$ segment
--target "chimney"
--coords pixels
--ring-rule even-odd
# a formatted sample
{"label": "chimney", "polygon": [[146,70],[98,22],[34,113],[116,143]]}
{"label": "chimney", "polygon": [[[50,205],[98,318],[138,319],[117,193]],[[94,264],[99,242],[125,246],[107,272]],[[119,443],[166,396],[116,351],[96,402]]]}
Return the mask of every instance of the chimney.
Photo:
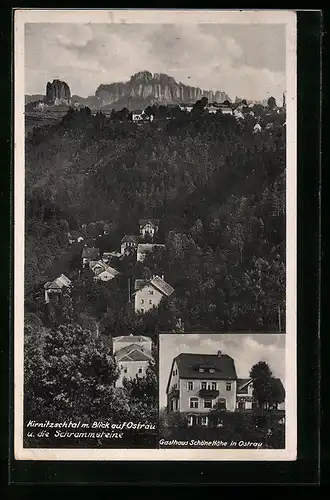
{"label": "chimney", "polygon": [[162,274],[161,277],[162,280],[164,280],[164,274]]}
{"label": "chimney", "polygon": [[221,357],[220,356],[222,355],[222,351],[220,350],[218,350],[217,356]]}

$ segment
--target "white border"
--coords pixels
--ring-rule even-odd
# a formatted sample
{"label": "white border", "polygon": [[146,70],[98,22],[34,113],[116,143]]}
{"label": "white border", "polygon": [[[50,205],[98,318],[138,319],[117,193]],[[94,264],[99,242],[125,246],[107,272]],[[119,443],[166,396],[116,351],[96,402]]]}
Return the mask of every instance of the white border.
{"label": "white border", "polygon": [[[262,11],[256,10],[234,11],[162,10],[158,9],[148,10],[141,9],[137,10],[84,10],[66,9],[60,10],[16,9],[14,19],[14,77],[15,116],[14,127],[15,139],[14,162],[14,306],[14,455],[16,460],[73,460],[77,461],[92,460],[152,460],[261,461],[296,461],[297,449],[296,353],[296,175],[296,132],[296,15],[295,11]],[[286,93],[287,113],[286,224],[287,243],[286,248],[286,437],[286,446],[284,450],[265,450],[141,449],[41,449],[23,448],[23,345],[24,323],[24,217],[25,213],[24,196],[24,144],[25,140],[24,125],[24,25],[29,22],[42,23],[158,23],[185,23],[286,24]]]}

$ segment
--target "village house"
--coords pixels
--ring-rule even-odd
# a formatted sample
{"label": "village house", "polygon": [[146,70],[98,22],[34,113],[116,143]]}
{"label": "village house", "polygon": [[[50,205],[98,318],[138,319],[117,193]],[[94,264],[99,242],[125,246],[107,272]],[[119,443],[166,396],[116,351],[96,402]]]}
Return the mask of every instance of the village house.
{"label": "village house", "polygon": [[237,119],[244,120],[244,115],[242,111],[240,109],[236,108],[234,111],[234,117]]}
{"label": "village house", "polygon": [[121,255],[128,254],[132,253],[132,252],[136,251],[138,243],[138,237],[133,235],[125,235],[121,240]]}
{"label": "village house", "polygon": [[169,297],[175,290],[164,280],[164,276],[160,277],[155,275],[151,280],[145,280],[139,279],[135,280],[134,292],[135,312],[143,314],[154,308],[157,308],[164,297]]}
{"label": "village house", "polygon": [[[237,379],[237,410],[250,410],[256,408],[256,402],[253,396],[253,379],[250,378],[246,379]],[[279,378],[275,378],[274,381],[279,387],[279,391],[284,393],[284,388],[282,382]],[[285,407],[285,402],[278,404],[274,404],[272,409],[283,411]]]}
{"label": "village house", "polygon": [[132,113],[132,121],[134,122],[138,122],[143,121],[144,117],[144,111],[143,111],[139,109],[138,110],[134,110]]}
{"label": "village house", "polygon": [[179,106],[181,111],[185,111],[190,113],[192,111],[193,107],[193,105],[189,104],[180,104],[180,106]]}
{"label": "village house", "polygon": [[93,271],[94,275],[94,280],[99,281],[109,281],[114,278],[120,274],[117,270],[113,268],[101,260],[97,260],[99,261],[90,261],[89,264],[90,269]]}
{"label": "village house", "polygon": [[100,252],[99,248],[92,247],[88,247],[87,245],[83,248],[82,253],[82,263],[83,267],[88,267],[90,261],[94,261],[98,260],[100,256]]}
{"label": "village house", "polygon": [[250,378],[246,379],[237,379],[237,391],[236,395],[237,399],[236,406],[238,410],[244,410],[251,409],[255,408],[256,404],[253,400],[253,380]]}
{"label": "village house", "polygon": [[149,218],[151,219],[140,219],[139,221],[140,235],[143,239],[147,236],[153,238],[157,232],[159,228],[159,219],[155,219]]}
{"label": "village house", "polygon": [[77,243],[79,243],[83,241],[84,239],[83,235],[78,231],[72,230],[74,231],[69,232],[68,235],[68,239],[70,244]]}
{"label": "village house", "polygon": [[149,244],[138,244],[137,251],[137,261],[139,262],[143,262],[148,252],[153,252],[155,249],[160,248],[165,248],[165,245],[163,244],[151,244],[147,243]]}
{"label": "village house", "polygon": [[120,370],[120,375],[116,382],[116,387],[122,387],[124,379],[132,379],[145,376],[149,363],[153,360],[152,351],[152,342],[150,338],[145,336],[136,336],[131,335],[127,336],[113,337],[113,354]]}
{"label": "village house", "polygon": [[44,286],[45,294],[45,303],[49,303],[50,301],[50,296],[53,295],[57,296],[62,293],[63,288],[65,288],[69,289],[71,285],[71,280],[68,278],[63,274],[62,273],[59,277],[52,281],[46,282]]}
{"label": "village house", "polygon": [[173,361],[166,391],[168,410],[183,413],[187,418],[189,426],[200,425],[208,425],[208,413],[216,404],[225,410],[234,412],[236,409],[236,389],[237,375],[234,360],[229,356],[219,351],[216,355],[206,354],[198,354],[182,353],[177,356]]}
{"label": "village house", "polygon": [[233,114],[233,109],[228,105],[223,103],[218,105],[218,109],[220,110],[222,114],[226,114],[231,115]]}
{"label": "village house", "polygon": [[260,124],[258,123],[256,123],[253,129],[253,133],[257,133],[261,132],[262,129]]}
{"label": "village house", "polygon": [[[167,408],[169,412],[179,412],[187,417],[188,426],[203,425],[209,425],[208,413],[216,405],[218,409],[222,409],[231,412],[239,410],[251,410],[256,407],[253,395],[253,379],[238,379],[234,359],[219,350],[216,355],[208,354],[201,354],[181,353],[173,360],[166,390],[167,398]],[[273,406],[276,409],[283,410],[283,404]],[[275,379],[283,387],[281,379]]]}

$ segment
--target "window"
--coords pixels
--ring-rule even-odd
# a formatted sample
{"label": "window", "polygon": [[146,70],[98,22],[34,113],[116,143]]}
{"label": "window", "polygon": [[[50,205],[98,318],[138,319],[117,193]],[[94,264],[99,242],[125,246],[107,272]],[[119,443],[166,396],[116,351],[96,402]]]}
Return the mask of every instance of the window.
{"label": "window", "polygon": [[152,300],[150,298],[149,302],[150,306],[152,304]]}
{"label": "window", "polygon": [[177,398],[175,401],[175,410],[178,410],[179,409],[178,400]]}
{"label": "window", "polygon": [[257,408],[257,404],[254,400],[252,403],[252,409],[256,409]]}
{"label": "window", "polygon": [[212,399],[205,399],[204,402],[204,408],[211,409],[212,409]]}
{"label": "window", "polygon": [[217,383],[216,382],[212,382],[212,386],[211,384],[212,390],[217,390]]}
{"label": "window", "polygon": [[198,408],[198,398],[196,397],[191,397],[190,400],[190,408]]}
{"label": "window", "polygon": [[141,299],[141,304],[144,304],[144,299]]}
{"label": "window", "polygon": [[173,370],[173,376],[177,375],[176,374],[176,370]]}
{"label": "window", "polygon": [[127,373],[127,368],[124,368],[124,373]]}
{"label": "window", "polygon": [[193,384],[192,380],[191,382],[190,380],[187,385],[187,387],[188,391],[192,391],[194,387]]}
{"label": "window", "polygon": [[239,401],[238,404],[238,409],[240,409],[244,410],[245,408],[245,402],[243,401]]}
{"label": "window", "polygon": [[231,391],[231,382],[227,382],[226,385],[226,391]]}
{"label": "window", "polygon": [[142,373],[143,372],[143,368],[139,367],[141,368],[138,368],[138,373]]}
{"label": "window", "polygon": [[201,372],[201,373],[205,371],[204,368],[199,368],[199,372]]}
{"label": "window", "polygon": [[206,416],[202,416],[201,421],[201,425],[206,426],[208,425],[208,417]]}
{"label": "window", "polygon": [[142,308],[140,309],[141,313],[144,313],[144,308]]}
{"label": "window", "polygon": [[207,386],[207,384],[204,380],[202,383],[201,381],[201,388],[202,390],[206,390]]}
{"label": "window", "polygon": [[153,290],[150,290],[148,291],[149,295],[153,295],[154,294]]}
{"label": "window", "polygon": [[188,427],[192,427],[193,425],[193,416],[189,416],[188,419]]}
{"label": "window", "polygon": [[226,399],[222,398],[221,397],[218,401],[218,408],[222,410],[222,409],[225,410],[226,410]]}
{"label": "window", "polygon": [[210,368],[209,371],[210,373],[214,373],[215,371],[215,369],[214,368]]}
{"label": "window", "polygon": [[177,389],[177,383],[176,383],[174,384],[173,385],[173,389]]}

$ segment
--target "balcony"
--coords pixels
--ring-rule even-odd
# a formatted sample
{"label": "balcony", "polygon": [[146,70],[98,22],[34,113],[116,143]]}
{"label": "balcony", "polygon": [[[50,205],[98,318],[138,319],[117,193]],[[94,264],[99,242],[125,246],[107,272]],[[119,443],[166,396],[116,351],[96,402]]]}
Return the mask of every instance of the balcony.
{"label": "balcony", "polygon": [[219,390],[205,389],[200,389],[199,393],[199,397],[203,398],[207,398],[214,399],[218,397],[219,395]]}

